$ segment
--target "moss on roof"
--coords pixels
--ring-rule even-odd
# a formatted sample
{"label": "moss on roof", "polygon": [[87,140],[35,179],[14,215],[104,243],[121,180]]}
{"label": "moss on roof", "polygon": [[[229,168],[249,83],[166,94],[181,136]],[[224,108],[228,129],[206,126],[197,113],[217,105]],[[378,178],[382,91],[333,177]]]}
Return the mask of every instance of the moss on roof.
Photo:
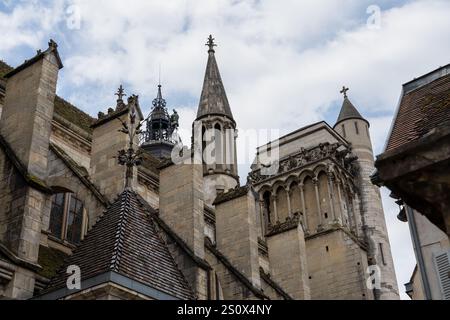
{"label": "moss on roof", "polygon": [[[62,98],[56,95],[55,100],[55,113],[59,115],[68,121],[79,127],[89,133],[92,133],[92,130],[90,126],[94,123],[95,119],[89,115],[73,105]],[[10,66],[1,60],[0,61],[0,85],[5,85],[6,81],[3,76],[14,69]]]}
{"label": "moss on roof", "polygon": [[39,265],[42,266],[42,270],[38,274],[48,279],[52,278],[56,273],[63,263],[65,259],[68,255],[58,250],[43,246],[40,246],[39,250],[39,254],[38,261]]}

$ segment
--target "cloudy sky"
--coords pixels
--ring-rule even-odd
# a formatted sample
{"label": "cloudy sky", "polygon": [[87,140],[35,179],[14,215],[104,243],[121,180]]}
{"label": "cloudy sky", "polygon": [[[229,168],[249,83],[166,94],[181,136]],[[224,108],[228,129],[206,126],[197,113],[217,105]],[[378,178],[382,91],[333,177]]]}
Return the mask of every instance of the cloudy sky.
{"label": "cloudy sky", "polygon": [[[143,112],[148,113],[156,91],[160,69],[164,94],[170,109],[175,108],[180,112],[182,128],[189,130],[195,115],[202,84],[207,55],[205,44],[207,35],[213,34],[218,45],[216,55],[235,119],[241,129],[277,129],[285,133],[321,119],[334,125],[342,100],[339,90],[344,85],[350,87],[349,97],[371,124],[371,132],[376,153],[381,153],[399,98],[402,84],[450,62],[450,1],[436,0],[387,1],[383,0],[291,0],[275,1],[202,0],[158,1],[80,0],[42,1],[0,0],[0,58],[15,67],[33,55],[38,48],[46,49],[48,40],[52,38],[58,42],[64,65],[58,86],[58,94],[94,116],[115,103],[114,91],[123,82],[127,92],[139,94]],[[396,219],[398,209],[383,189],[383,199],[401,295],[414,267],[414,258],[407,226]],[[247,164],[241,166],[240,175],[246,177]]]}

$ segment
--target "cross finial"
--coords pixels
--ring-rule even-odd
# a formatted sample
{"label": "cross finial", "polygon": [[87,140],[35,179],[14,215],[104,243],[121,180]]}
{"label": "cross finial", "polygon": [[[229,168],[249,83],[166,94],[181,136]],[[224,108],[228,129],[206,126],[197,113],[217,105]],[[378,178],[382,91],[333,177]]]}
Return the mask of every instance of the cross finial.
{"label": "cross finial", "polygon": [[208,52],[214,52],[214,47],[217,46],[214,42],[215,39],[211,36],[213,35],[209,35],[208,39],[208,43],[207,41],[206,46],[210,47]]}
{"label": "cross finial", "polygon": [[122,85],[122,83],[118,89],[118,91],[115,95],[119,96],[118,97],[118,100],[123,100],[123,97],[127,95],[124,93],[124,89]]}
{"label": "cross finial", "polygon": [[344,95],[344,98],[347,98],[347,93],[349,90],[349,88],[348,88],[344,86],[343,86],[342,90],[339,92]]}

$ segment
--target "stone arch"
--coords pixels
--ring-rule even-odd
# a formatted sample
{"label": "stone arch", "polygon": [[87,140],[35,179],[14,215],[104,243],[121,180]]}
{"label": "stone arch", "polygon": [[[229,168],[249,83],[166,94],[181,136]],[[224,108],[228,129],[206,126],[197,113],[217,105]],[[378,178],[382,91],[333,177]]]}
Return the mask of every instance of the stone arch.
{"label": "stone arch", "polygon": [[298,176],[294,174],[290,174],[285,180],[285,184],[287,189],[289,189],[292,184],[292,183],[297,182],[298,184]]}
{"label": "stone arch", "polygon": [[320,163],[315,166],[313,171],[316,178],[317,177],[318,177],[321,172],[324,172],[326,175],[328,171],[328,169],[327,165],[323,163]]}
{"label": "stone arch", "polygon": [[276,189],[276,209],[277,211],[278,221],[283,222],[284,222],[289,215],[289,210],[288,197],[286,189],[284,186],[280,186]]}
{"label": "stone arch", "polygon": [[314,179],[315,177],[314,171],[310,169],[304,169],[299,175],[299,176],[298,180],[300,184],[304,184],[305,179],[309,177],[310,179]]}
{"label": "stone arch", "polygon": [[281,187],[285,188],[285,181],[279,179],[275,181],[272,185],[272,191],[273,195],[276,195],[276,192],[279,190],[277,189]]}

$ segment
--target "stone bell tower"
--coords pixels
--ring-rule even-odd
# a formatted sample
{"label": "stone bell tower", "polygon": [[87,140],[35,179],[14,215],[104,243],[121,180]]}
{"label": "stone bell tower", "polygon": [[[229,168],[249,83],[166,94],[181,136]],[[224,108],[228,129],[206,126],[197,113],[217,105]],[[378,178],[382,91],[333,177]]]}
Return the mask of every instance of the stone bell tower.
{"label": "stone bell tower", "polygon": [[359,167],[359,174],[357,178],[357,183],[359,187],[360,210],[362,217],[363,226],[362,227],[369,246],[368,253],[369,265],[378,266],[380,271],[381,288],[375,291],[375,296],[379,299],[399,299],[398,290],[393,262],[382,203],[381,196],[379,188],[371,183],[370,177],[375,170],[372,144],[369,131],[370,124],[358,111],[348,98],[347,93],[349,89],[344,87],[341,92],[344,96],[343,104],[339,116],[333,129],[352,144],[352,151],[359,158],[356,160]]}
{"label": "stone bell tower", "polygon": [[214,40],[210,34],[208,41],[208,59],[203,86],[197,116],[192,128],[201,128],[201,135],[194,133],[194,137],[202,136],[202,150],[205,203],[212,204],[218,194],[226,191],[235,187],[239,184],[239,180],[237,172],[236,137],[237,139],[236,127],[236,123],[233,117],[223,84],[215,57],[215,45]]}

